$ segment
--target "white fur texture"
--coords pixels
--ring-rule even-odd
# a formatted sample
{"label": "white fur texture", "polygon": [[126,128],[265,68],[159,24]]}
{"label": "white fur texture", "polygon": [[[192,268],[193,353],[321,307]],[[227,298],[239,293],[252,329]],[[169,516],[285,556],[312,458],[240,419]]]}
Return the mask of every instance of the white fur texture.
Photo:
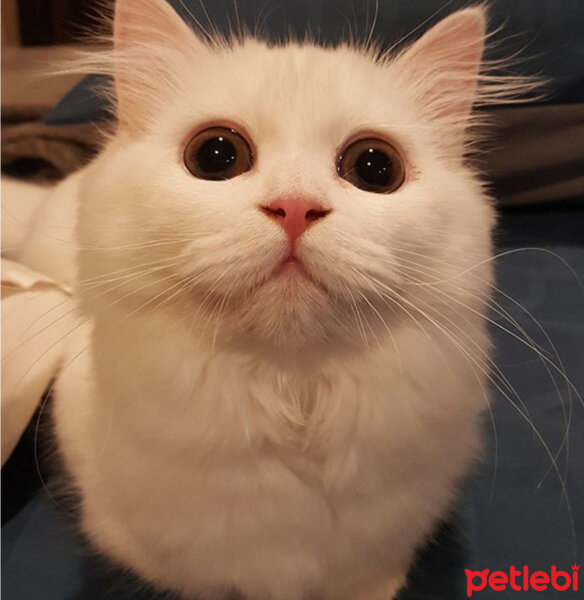
{"label": "white fur texture", "polygon": [[[80,304],[86,322],[57,385],[56,432],[67,465],[82,496],[82,528],[98,548],[158,586],[182,592],[185,598],[208,598],[233,587],[255,600],[389,600],[402,585],[413,555],[454,501],[457,486],[480,449],[480,420],[487,403],[484,385],[489,348],[482,315],[489,295],[492,210],[479,182],[464,162],[470,108],[480,87],[479,65],[484,39],[483,9],[467,9],[447,19],[400,56],[375,62],[371,53],[346,46],[328,50],[306,43],[270,48],[252,38],[232,46],[204,44],[159,0],[117,2],[114,62],[121,127],[101,154],[78,178],[77,236]],[[255,147],[256,162],[251,171],[228,181],[205,181],[192,177],[182,164],[181,150],[192,131],[213,123],[228,123],[246,132]],[[367,133],[391,139],[406,158],[407,182],[392,195],[360,191],[336,174],[336,158],[347,139]],[[257,207],[282,196],[316,198],[330,213],[301,236],[297,251],[308,274],[271,275],[289,251],[285,233]]]}

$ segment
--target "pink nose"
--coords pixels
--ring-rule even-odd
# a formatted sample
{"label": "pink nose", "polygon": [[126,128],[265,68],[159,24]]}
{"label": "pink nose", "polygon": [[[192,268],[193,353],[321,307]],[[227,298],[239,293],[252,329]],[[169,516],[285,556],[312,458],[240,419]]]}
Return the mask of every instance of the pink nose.
{"label": "pink nose", "polygon": [[326,209],[320,204],[313,200],[301,198],[285,198],[272,201],[269,205],[261,207],[265,214],[280,224],[288,236],[291,242],[297,240],[307,229],[312,223],[325,217],[331,211]]}

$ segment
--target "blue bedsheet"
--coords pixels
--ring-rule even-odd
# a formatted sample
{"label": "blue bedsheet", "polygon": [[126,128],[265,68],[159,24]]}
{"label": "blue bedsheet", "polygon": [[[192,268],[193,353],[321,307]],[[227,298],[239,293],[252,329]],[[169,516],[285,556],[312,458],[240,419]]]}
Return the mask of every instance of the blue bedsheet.
{"label": "blue bedsheet", "polygon": [[[458,512],[441,527],[436,540],[423,554],[412,574],[410,586],[403,596],[404,600],[454,600],[466,598],[465,568],[509,571],[511,565],[549,571],[552,564],[569,572],[571,564],[584,562],[584,406],[557,370],[564,370],[574,388],[584,395],[584,209],[561,208],[553,207],[507,211],[502,217],[497,234],[498,253],[506,253],[496,260],[500,293],[495,298],[545,351],[549,365],[526,345],[524,335],[499,316],[493,314],[497,365],[515,391],[507,394],[516,405],[493,389],[493,418],[485,421],[488,454],[462,493]],[[2,596],[4,600],[140,600],[159,597],[136,581],[97,559],[76,535],[72,519],[41,490],[31,493],[36,486],[30,443],[25,440],[3,474],[4,482],[2,564]],[[474,594],[473,599],[496,600],[507,598],[576,598],[579,594],[549,590],[543,593],[483,590]],[[580,589],[584,590],[584,570],[582,566]],[[519,339],[501,330],[508,327]],[[553,456],[557,468],[551,468]]]}

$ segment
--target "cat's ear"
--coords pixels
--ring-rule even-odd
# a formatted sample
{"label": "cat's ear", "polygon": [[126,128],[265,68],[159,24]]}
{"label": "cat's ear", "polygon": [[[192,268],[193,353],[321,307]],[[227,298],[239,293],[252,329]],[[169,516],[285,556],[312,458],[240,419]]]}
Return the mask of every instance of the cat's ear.
{"label": "cat's ear", "polygon": [[480,70],[486,35],[486,18],[485,11],[481,6],[461,10],[445,18],[427,32],[396,59],[396,64],[408,85],[413,89],[420,109],[433,119],[446,121],[450,125],[464,129],[476,96]]}
{"label": "cat's ear", "polygon": [[188,64],[187,55],[205,51],[204,46],[194,33],[173,9],[166,0],[117,0],[115,6],[113,36],[113,69],[117,107],[117,115],[120,127],[132,131],[140,130],[156,110],[156,105],[180,83],[180,68]]}

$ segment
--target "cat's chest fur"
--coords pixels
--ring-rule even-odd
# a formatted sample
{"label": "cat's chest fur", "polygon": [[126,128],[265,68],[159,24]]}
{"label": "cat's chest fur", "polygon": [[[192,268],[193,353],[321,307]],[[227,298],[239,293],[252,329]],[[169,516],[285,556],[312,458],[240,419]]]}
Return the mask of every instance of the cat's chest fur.
{"label": "cat's chest fur", "polygon": [[133,566],[149,579],[189,590],[214,589],[222,585],[232,586],[254,597],[301,598],[312,590],[354,583],[354,577],[371,579],[382,565],[372,560],[388,543],[384,573],[395,559],[397,571],[410,559],[411,551],[452,500],[455,483],[478,448],[477,419],[482,406],[481,379],[458,367],[452,348],[405,327],[396,338],[402,363],[386,348],[373,348],[360,360],[332,360],[303,373],[282,371],[267,363],[234,354],[202,352],[182,326],[168,327],[163,317],[149,317],[148,326],[114,326],[116,314],[98,321],[98,332],[90,336],[90,326],[80,338],[81,347],[91,338],[90,345],[61,376],[57,396],[57,434],[68,466],[84,493],[83,527],[102,550]]}

